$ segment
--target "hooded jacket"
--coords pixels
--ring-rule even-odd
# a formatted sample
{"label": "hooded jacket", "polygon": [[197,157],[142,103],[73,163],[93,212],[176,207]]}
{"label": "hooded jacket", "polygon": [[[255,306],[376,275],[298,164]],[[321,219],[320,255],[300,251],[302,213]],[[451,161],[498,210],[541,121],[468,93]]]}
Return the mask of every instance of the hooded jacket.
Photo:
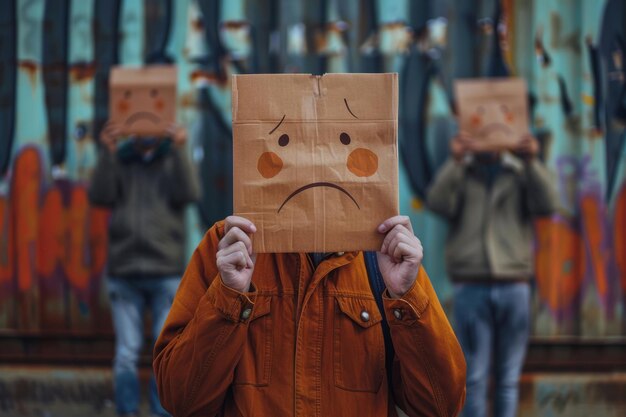
{"label": "hooded jacket", "polygon": [[490,174],[487,169],[474,161],[458,162],[451,159],[442,167],[427,194],[428,207],[446,219],[449,225],[446,247],[446,265],[452,280],[459,282],[488,279],[505,280],[531,279],[533,272],[532,242],[533,238],[533,219],[538,216],[548,216],[557,210],[558,202],[554,180],[545,166],[537,159],[523,161],[506,152],[501,161],[499,172]]}
{"label": "hooded jacket", "polygon": [[112,211],[109,229],[109,241],[108,274],[115,277],[148,276],[164,276],[181,275],[185,267],[185,235],[184,210],[187,204],[198,199],[199,193],[198,181],[190,162],[183,149],[173,147],[167,151],[161,152],[149,161],[143,161],[138,158],[120,157],[102,149],[92,177],[89,189],[89,198],[93,205],[110,207]]}
{"label": "hooded jacket", "polygon": [[[379,310],[370,289],[362,252],[336,254],[326,258],[315,268],[307,254],[257,254],[250,292],[241,294],[223,284],[216,265],[217,244],[223,235],[223,222],[210,229],[196,250],[186,271],[155,349],[154,369],[161,402],[176,417],[197,416],[288,416],[301,417],[352,416],[367,417],[396,416],[396,404],[411,417],[456,416],[463,404],[465,395],[465,363],[461,349],[424,270],[420,269],[415,285],[400,299],[392,299],[384,292],[384,312]],[[391,381],[387,380],[382,323],[383,318],[389,322],[395,355]]]}

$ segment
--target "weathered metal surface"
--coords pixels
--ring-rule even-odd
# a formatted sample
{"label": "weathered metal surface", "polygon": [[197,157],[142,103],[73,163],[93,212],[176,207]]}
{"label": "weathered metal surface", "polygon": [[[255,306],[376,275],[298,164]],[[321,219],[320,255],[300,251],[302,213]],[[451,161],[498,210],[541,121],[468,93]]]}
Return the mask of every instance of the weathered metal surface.
{"label": "weathered metal surface", "polygon": [[[451,289],[443,262],[445,224],[426,210],[419,196],[446,153],[448,138],[454,134],[454,119],[447,92],[452,78],[486,73],[494,61],[505,62],[513,73],[527,78],[534,101],[533,124],[545,144],[544,159],[556,175],[562,208],[557,217],[537,223],[537,274],[533,333],[540,336],[625,337],[626,251],[626,200],[624,151],[606,127],[623,128],[604,119],[605,104],[614,107],[616,98],[601,104],[607,86],[597,75],[607,67],[611,93],[624,86],[623,52],[600,36],[606,2],[544,0],[502,1],[506,30],[499,40],[502,27],[494,21],[494,0],[423,2],[381,0],[312,2],[233,0],[163,0],[150,6],[142,0],[67,0],[70,11],[46,9],[46,0],[22,0],[3,4],[1,39],[13,39],[12,47],[2,42],[2,58],[15,53],[15,82],[11,82],[11,60],[0,62],[0,106],[16,113],[1,112],[2,157],[10,156],[10,171],[0,179],[0,327],[9,328],[65,327],[90,331],[109,321],[101,278],[106,256],[106,213],[98,213],[85,205],[84,186],[95,163],[97,135],[108,114],[108,70],[113,64],[141,65],[151,56],[170,57],[179,67],[178,119],[190,131],[190,150],[204,181],[203,203],[188,212],[189,254],[209,224],[230,212],[230,73],[251,70],[317,72],[327,70],[400,71],[403,85],[401,137],[415,138],[414,147],[402,147],[403,165],[400,170],[400,211],[411,216],[416,230],[428,251],[425,264],[445,306],[450,307]],[[59,30],[46,37],[46,30],[56,26],[57,14],[68,21],[66,50],[61,47],[64,35]],[[66,68],[67,75],[55,70],[44,89],[43,74],[59,65]],[[428,62],[435,62],[441,72],[427,83]],[[10,11],[14,3],[17,25],[11,26]],[[262,5],[275,13],[256,13]],[[493,53],[500,39],[501,56]],[[599,54],[602,65],[589,54]],[[423,176],[416,187],[414,176]]]}
{"label": "weathered metal surface", "polygon": [[[28,416],[71,417],[94,416],[115,417],[112,388],[111,372],[108,368],[42,367],[0,367],[0,417]],[[611,374],[585,374],[552,375],[544,374],[527,374],[522,377],[519,417],[585,417],[589,416],[620,417],[626,413],[626,374],[620,373]],[[148,375],[147,368],[143,368],[141,373],[142,391],[146,392]],[[147,415],[147,403],[143,401],[141,411]]]}
{"label": "weathered metal surface", "polygon": [[16,83],[17,61],[17,46],[15,40],[17,37],[17,0],[7,0],[2,6],[0,16],[0,176],[4,176],[9,166],[14,138],[16,105],[15,107],[15,101],[17,92]]}
{"label": "weathered metal surface", "polygon": [[70,0],[46,0],[44,10],[42,38],[42,72],[44,85],[47,127],[47,135],[51,164],[55,166],[62,165],[66,159],[67,135],[68,93],[69,69],[68,63],[69,47],[69,30]]}

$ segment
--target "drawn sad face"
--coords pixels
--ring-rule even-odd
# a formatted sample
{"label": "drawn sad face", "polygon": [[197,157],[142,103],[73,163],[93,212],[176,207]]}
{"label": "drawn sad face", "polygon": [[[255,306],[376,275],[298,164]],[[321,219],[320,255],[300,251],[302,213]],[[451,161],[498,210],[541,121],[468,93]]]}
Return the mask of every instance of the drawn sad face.
{"label": "drawn sad face", "polygon": [[459,105],[461,129],[469,133],[486,150],[495,150],[511,148],[516,145],[522,136],[528,132],[528,117],[526,87],[523,80],[512,78],[505,78],[501,79],[489,79],[457,80],[456,85],[456,93]]}
{"label": "drawn sad face", "polygon": [[[359,143],[358,139],[354,140],[348,132],[336,128],[330,131],[328,142],[324,144],[330,149],[335,148],[347,148],[349,153],[345,159],[346,176],[348,172],[357,177],[370,177],[378,171],[378,157],[375,152]],[[263,178],[270,179],[280,174],[285,164],[279,154],[281,148],[286,148],[294,145],[294,141],[306,141],[308,138],[297,137],[297,134],[290,137],[289,133],[284,133],[280,128],[288,115],[284,114],[278,123],[268,134],[270,141],[275,141],[278,146],[278,151],[265,151],[259,156],[257,164],[257,171]],[[335,189],[350,198],[355,206],[360,209],[359,203],[350,192],[335,182],[325,181],[314,181],[298,187],[284,199],[277,210],[278,214],[290,200],[301,193],[316,187],[326,187]],[[347,99],[344,98],[345,110],[355,119],[359,119],[350,109]],[[336,149],[335,155],[341,155],[345,154]],[[354,130],[347,127],[345,130]]]}
{"label": "drawn sad face", "polygon": [[123,132],[128,134],[161,136],[165,134],[167,129],[175,120],[176,86],[176,71],[174,67],[166,66],[149,66],[151,67],[136,68],[116,67],[112,70],[111,77],[110,108],[111,118],[120,125]]}
{"label": "drawn sad face", "polygon": [[122,116],[123,121],[122,124],[125,131],[140,130],[138,131],[152,130],[162,125],[166,104],[162,94],[159,88],[140,88],[134,89],[130,88],[126,88],[115,98],[115,104],[118,114]]}
{"label": "drawn sad face", "polygon": [[497,140],[509,140],[514,137],[514,133],[512,129],[516,116],[505,103],[491,102],[482,103],[477,105],[470,119],[472,129],[476,132],[476,136],[491,139],[498,136]]}
{"label": "drawn sad face", "polygon": [[234,188],[234,212],[253,221],[259,229],[254,242],[256,251],[344,250],[355,247],[355,242],[372,248],[376,247],[376,225],[397,213],[397,107],[396,94],[397,78],[392,74],[363,75],[328,74],[321,77],[300,74],[296,75],[263,75],[237,76],[233,85]]}

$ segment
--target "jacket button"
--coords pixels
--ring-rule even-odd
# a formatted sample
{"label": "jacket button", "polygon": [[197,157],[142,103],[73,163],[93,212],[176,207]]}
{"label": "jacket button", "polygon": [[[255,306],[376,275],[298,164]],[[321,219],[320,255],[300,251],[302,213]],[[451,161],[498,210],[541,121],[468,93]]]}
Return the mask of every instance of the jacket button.
{"label": "jacket button", "polygon": [[252,310],[251,308],[247,308],[243,310],[241,314],[241,319],[246,320],[250,317]]}
{"label": "jacket button", "polygon": [[366,311],[362,311],[360,316],[362,321],[367,322],[370,320],[370,316],[368,312]]}
{"label": "jacket button", "polygon": [[402,311],[399,309],[397,308],[393,310],[393,314],[396,319],[400,320],[402,317]]}

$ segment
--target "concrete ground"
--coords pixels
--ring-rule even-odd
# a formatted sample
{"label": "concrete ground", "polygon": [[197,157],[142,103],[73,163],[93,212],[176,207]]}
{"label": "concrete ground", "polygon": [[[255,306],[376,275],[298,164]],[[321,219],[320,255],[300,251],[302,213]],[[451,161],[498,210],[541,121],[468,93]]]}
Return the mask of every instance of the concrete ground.
{"label": "concrete ground", "polygon": [[[111,373],[109,369],[101,368],[86,368],[27,366],[0,366],[0,417],[89,417],[94,416],[115,417],[111,383]],[[525,374],[522,381],[519,417],[622,417],[626,415],[626,373],[570,373],[566,374]],[[142,370],[142,379],[147,383],[148,371]],[[146,409],[143,415],[148,415]]]}

